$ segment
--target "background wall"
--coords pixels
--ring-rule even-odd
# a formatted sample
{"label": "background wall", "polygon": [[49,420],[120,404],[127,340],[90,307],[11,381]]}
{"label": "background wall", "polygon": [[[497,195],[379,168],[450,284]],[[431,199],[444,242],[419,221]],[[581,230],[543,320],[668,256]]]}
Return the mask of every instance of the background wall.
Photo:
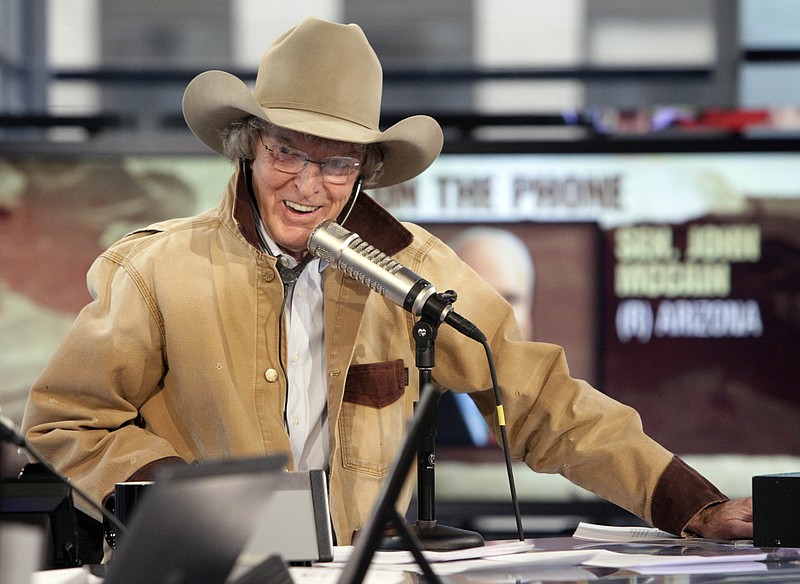
{"label": "background wall", "polygon": [[[150,90],[151,110],[176,111],[172,88],[161,74],[163,97],[153,100],[153,88],[139,83],[97,93],[97,79],[106,87],[125,73],[182,71],[225,66],[253,70],[268,41],[307,15],[360,23],[372,40],[387,70],[431,71],[444,69],[476,72],[501,69],[514,73],[516,78],[499,81],[466,77],[464,83],[453,83],[453,78],[412,80],[413,89],[401,84],[387,86],[387,104],[391,110],[420,108],[481,112],[549,112],[595,105],[631,107],[650,104],[731,105],[794,104],[798,99],[791,82],[766,90],[761,75],[798,77],[794,64],[746,63],[742,53],[750,48],[797,50],[798,10],[790,1],[677,0],[642,3],[634,0],[567,0],[560,2],[510,0],[506,2],[447,0],[435,3],[352,0],[317,0],[295,4],[270,1],[236,0],[191,5],[175,0],[137,2],[85,0],[2,0],[5,33],[0,41],[0,75],[4,88],[0,103],[4,111],[95,112],[119,110],[141,112],[138,90]],[[681,69],[688,75],[605,80],[596,69],[649,68],[654,71]],[[70,71],[96,74],[90,83],[55,75]],[[38,91],[22,93],[35,81]]]}

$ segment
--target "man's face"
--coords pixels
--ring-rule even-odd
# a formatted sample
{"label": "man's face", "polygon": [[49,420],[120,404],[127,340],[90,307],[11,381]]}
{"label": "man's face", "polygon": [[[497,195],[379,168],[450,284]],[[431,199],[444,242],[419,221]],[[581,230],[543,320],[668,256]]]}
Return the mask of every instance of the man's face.
{"label": "man's face", "polygon": [[336,184],[324,178],[319,164],[310,161],[305,168],[295,174],[280,171],[275,168],[273,155],[264,146],[274,149],[284,146],[304,152],[310,160],[319,161],[331,156],[348,156],[362,161],[363,155],[356,153],[352,144],[325,140],[306,140],[300,133],[279,129],[262,135],[262,143],[257,143],[255,159],[252,164],[254,193],[258,202],[260,214],[267,233],[284,251],[299,261],[307,254],[307,242],[312,230],[322,221],[337,218],[348,200],[358,176],[356,172],[342,184]]}

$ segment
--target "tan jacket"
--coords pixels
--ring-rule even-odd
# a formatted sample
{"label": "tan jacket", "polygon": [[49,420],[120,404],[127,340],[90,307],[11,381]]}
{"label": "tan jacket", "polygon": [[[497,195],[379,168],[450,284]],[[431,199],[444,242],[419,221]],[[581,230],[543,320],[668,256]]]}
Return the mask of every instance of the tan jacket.
{"label": "tan jacket", "polygon": [[[291,451],[283,420],[286,382],[278,347],[283,321],[278,316],[284,290],[273,258],[257,249],[246,189],[236,171],[219,207],[192,218],[167,221],[130,234],[99,257],[87,276],[94,301],[82,310],[67,338],[32,388],[23,426],[32,445],[99,501],[111,492],[116,481],[151,478],[155,467],[171,461],[199,461]],[[678,532],[698,509],[725,498],[671,454],[643,434],[638,414],[570,376],[561,347],[522,341],[510,307],[442,242],[414,224],[400,224],[368,197],[361,198],[346,226],[443,290],[458,290],[457,311],[477,324],[488,337],[496,361],[513,456],[539,472],[558,473],[669,531]],[[347,544],[365,521],[401,441],[419,391],[410,314],[329,267],[323,272],[330,439],[330,508],[338,544]],[[454,391],[470,392],[493,429],[498,425],[483,346],[442,325],[436,344],[435,382]],[[408,482],[399,507],[406,509],[414,486]]]}

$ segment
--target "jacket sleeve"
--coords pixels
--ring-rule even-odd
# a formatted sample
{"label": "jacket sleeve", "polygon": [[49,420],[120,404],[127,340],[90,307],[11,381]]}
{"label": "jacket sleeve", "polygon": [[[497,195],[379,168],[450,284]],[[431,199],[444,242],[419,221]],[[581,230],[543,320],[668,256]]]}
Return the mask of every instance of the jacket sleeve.
{"label": "jacket sleeve", "polygon": [[686,532],[686,525],[695,514],[710,505],[729,500],[716,487],[678,457],[674,456],[661,476],[658,483],[653,497],[652,520],[653,524],[663,530],[678,535],[695,535]]}
{"label": "jacket sleeve", "polygon": [[[512,457],[538,472],[561,474],[574,483],[630,511],[648,522],[678,535],[693,515],[706,506],[726,499],[721,493],[692,469],[645,434],[638,412],[590,386],[587,382],[571,377],[563,348],[546,343],[523,342],[511,306],[444,244],[419,230],[414,236],[428,242],[419,247],[426,253],[417,254],[414,265],[436,285],[455,289],[459,295],[454,308],[463,316],[471,320],[486,334],[495,361]],[[441,385],[454,391],[469,392],[495,433],[499,435],[496,408],[485,354],[482,346],[443,326],[437,340],[437,365],[433,373]]]}
{"label": "jacket sleeve", "polygon": [[[139,288],[144,284],[141,276],[129,268],[125,256],[111,249],[96,260],[88,274],[87,281],[94,300],[81,311],[60,347],[32,387],[23,421],[23,429],[31,446],[46,459],[99,502],[112,492],[114,483],[134,478],[139,479],[151,478],[158,465],[182,461],[169,443],[149,432],[140,414],[141,405],[157,391],[164,372],[163,333],[157,308],[144,300]],[[90,509],[85,509],[91,515],[100,516]]]}

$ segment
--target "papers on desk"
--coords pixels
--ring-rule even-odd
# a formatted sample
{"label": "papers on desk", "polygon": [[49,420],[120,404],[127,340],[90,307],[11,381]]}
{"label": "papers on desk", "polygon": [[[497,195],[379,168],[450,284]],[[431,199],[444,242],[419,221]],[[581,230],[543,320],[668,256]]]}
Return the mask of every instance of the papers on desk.
{"label": "papers on desk", "polygon": [[573,535],[574,538],[593,541],[606,542],[640,542],[657,541],[666,539],[671,540],[681,539],[670,533],[655,528],[641,527],[630,527],[608,526],[580,522]]}
{"label": "papers on desk", "polygon": [[[741,547],[736,554],[697,555],[690,553],[678,556],[635,553],[623,553],[601,550],[592,558],[583,562],[584,566],[615,568],[648,575],[747,572],[766,570],[768,566],[761,562],[767,558],[767,553],[741,553]],[[671,545],[679,545],[681,541],[691,541],[694,548],[699,543],[711,542],[707,540],[685,540],[674,535],[656,528],[604,526],[580,522],[573,536],[577,539],[608,543],[625,543],[634,544],[661,543]]]}
{"label": "papers on desk", "polygon": [[[692,550],[695,546],[680,549],[687,555],[666,555],[660,551],[652,554],[636,552],[654,541],[660,550],[680,545],[684,542],[704,540],[686,540],[654,528],[628,527],[613,527],[581,523],[573,536],[578,539],[597,541],[598,545],[558,551],[544,551],[535,547],[533,540],[522,542],[515,540],[488,542],[486,546],[445,552],[423,552],[435,573],[444,576],[470,571],[489,570],[504,566],[529,564],[538,566],[559,565],[564,567],[607,568],[643,574],[675,574],[749,572],[765,570],[767,566],[762,561],[768,558],[761,550],[757,553],[737,547],[735,553],[693,554]],[[370,572],[387,574],[398,571],[422,573],[411,553],[402,551],[377,551],[373,557]],[[334,562],[324,565],[338,573],[352,554],[353,547],[339,547],[334,549]],[[618,545],[626,551],[612,551],[600,548],[601,543]]]}
{"label": "papers on desk", "polygon": [[[439,563],[502,556],[533,550],[535,546],[532,541],[506,540],[489,542],[484,546],[448,551],[423,551],[424,556],[430,563]],[[410,551],[387,551],[377,550],[372,557],[372,564],[383,565],[411,564],[417,562]],[[347,562],[354,548],[350,546],[342,546],[334,548],[334,562]]]}
{"label": "papers on desk", "polygon": [[689,555],[683,556],[662,556],[650,554],[636,554],[612,552],[603,550],[598,552],[594,557],[581,563],[586,566],[622,569],[643,574],[682,574],[703,573],[746,572],[766,570],[767,566],[761,562],[767,558],[767,553],[738,554],[710,556]]}
{"label": "papers on desk", "polygon": [[[562,566],[575,566],[597,554],[597,550],[577,550],[547,551],[537,550],[532,541],[502,540],[486,542],[485,546],[442,552],[423,551],[436,575],[443,576],[484,569],[493,569],[512,564],[549,564]],[[395,573],[423,572],[411,553],[404,551],[375,551],[367,578],[375,577],[375,581],[381,581],[377,576]],[[335,546],[334,551],[334,562],[315,564],[315,568],[325,567],[337,574],[343,569],[354,548],[347,546]],[[303,580],[295,578],[297,584],[319,582],[315,579]],[[304,575],[292,571],[293,577]]]}
{"label": "papers on desk", "polygon": [[[296,584],[338,584],[342,570],[338,569],[321,568],[317,566],[312,567],[290,567],[289,571],[293,581]],[[364,579],[363,584],[409,584],[411,581],[407,572],[399,571],[389,571],[372,568],[370,568]]]}
{"label": "papers on desk", "polygon": [[[533,542],[514,540],[489,541],[484,546],[448,551],[423,551],[423,555],[431,565],[435,573],[442,575],[459,573],[469,570],[489,566],[498,567],[497,561],[502,561],[508,558],[521,558],[525,553],[535,549]],[[376,570],[387,572],[422,572],[411,552],[405,551],[388,551],[378,550],[373,555],[369,574]],[[342,569],[353,552],[353,546],[334,546],[334,562],[315,565]],[[592,553],[575,552],[582,553],[583,557],[591,557]]]}

